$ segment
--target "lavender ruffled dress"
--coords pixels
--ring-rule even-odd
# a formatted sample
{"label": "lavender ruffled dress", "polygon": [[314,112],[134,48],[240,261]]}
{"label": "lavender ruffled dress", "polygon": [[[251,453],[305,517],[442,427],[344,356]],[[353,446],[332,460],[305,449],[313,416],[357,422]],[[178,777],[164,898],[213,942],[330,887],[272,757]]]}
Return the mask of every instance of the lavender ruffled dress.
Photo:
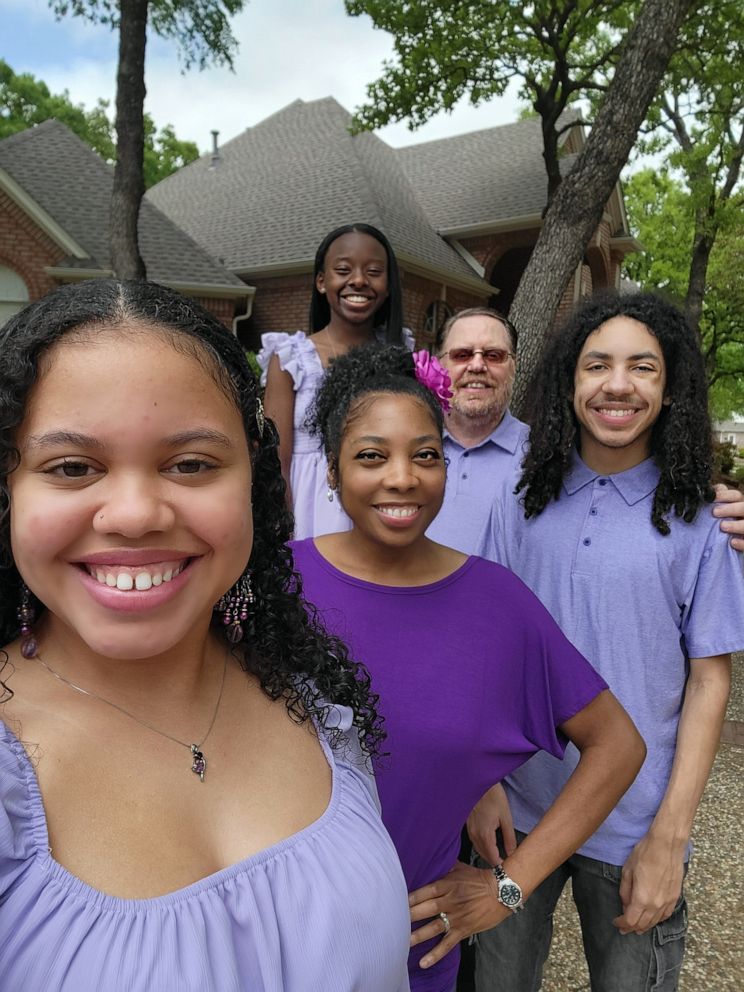
{"label": "lavender ruffled dress", "polygon": [[4,724],[0,723],[0,988],[6,992],[384,992],[406,992],[409,987],[406,971],[410,926],[405,883],[392,843],[379,818],[375,785],[363,762],[350,710],[337,706],[338,723],[349,745],[334,750],[320,737],[333,777],[331,801],[322,817],[298,833],[265,850],[176,892],[150,899],[123,899],[104,894],[75,877],[51,857],[45,813],[34,770],[22,745]]}
{"label": "lavender ruffled dress", "polygon": [[[262,335],[262,347],[257,356],[262,372],[261,382],[264,386],[271,356],[277,354],[281,369],[289,373],[293,381],[295,396],[293,424],[293,447],[290,477],[295,520],[294,539],[299,540],[352,529],[352,523],[342,508],[336,495],[332,502],[327,499],[327,462],[318,438],[309,433],[306,424],[307,415],[325,371],[311,337],[299,330],[293,333],[273,332]],[[412,350],[414,345],[413,334],[405,327],[403,331],[404,344]]]}

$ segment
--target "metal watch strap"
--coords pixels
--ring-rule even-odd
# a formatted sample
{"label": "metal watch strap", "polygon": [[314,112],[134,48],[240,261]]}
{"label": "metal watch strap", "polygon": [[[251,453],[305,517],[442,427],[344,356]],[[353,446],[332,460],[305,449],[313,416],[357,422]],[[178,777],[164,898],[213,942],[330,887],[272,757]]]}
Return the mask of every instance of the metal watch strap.
{"label": "metal watch strap", "polygon": [[[521,887],[512,879],[506,873],[502,865],[495,865],[491,870],[498,883],[498,900],[508,909],[514,913],[520,913],[524,908]],[[512,889],[514,895],[518,895],[518,900],[515,902],[511,902],[504,899],[501,894],[502,883]]]}

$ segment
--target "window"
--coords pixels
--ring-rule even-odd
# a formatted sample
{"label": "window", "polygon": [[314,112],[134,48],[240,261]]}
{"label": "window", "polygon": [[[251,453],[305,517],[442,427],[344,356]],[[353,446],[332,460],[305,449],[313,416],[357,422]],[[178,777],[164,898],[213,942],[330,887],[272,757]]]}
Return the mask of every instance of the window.
{"label": "window", "polygon": [[0,264],[0,326],[4,325],[11,316],[23,308],[29,301],[28,290],[24,281],[16,272]]}

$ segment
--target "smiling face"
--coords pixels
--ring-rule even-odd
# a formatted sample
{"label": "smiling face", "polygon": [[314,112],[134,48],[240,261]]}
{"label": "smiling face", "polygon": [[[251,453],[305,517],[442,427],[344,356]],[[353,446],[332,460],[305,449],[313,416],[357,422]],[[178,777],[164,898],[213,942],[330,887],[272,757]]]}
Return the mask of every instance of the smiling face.
{"label": "smiling face", "polygon": [[[494,430],[501,420],[508,405],[515,379],[515,363],[513,357],[507,357],[503,364],[490,364],[485,361],[480,350],[496,349],[509,354],[513,349],[508,330],[498,319],[484,315],[462,317],[453,324],[443,343],[441,361],[451,376],[453,393],[450,418],[453,422],[460,418],[488,422]],[[468,362],[456,363],[449,358],[449,352],[458,349],[479,350]]]}
{"label": "smiling face", "polygon": [[422,537],[442,505],[446,473],[440,433],[431,413],[421,401],[410,395],[390,393],[366,394],[350,412],[339,453],[337,482],[342,505],[353,522],[355,531],[375,543],[407,547]]}
{"label": "smiling face", "polygon": [[352,325],[372,325],[375,315],[388,298],[388,262],[384,246],[370,235],[359,232],[350,232],[335,239],[327,250],[322,269],[316,277],[316,286],[327,298],[332,317]]}
{"label": "smiling face", "polygon": [[137,325],[124,330],[73,332],[47,352],[16,439],[21,455],[20,466],[9,476],[12,552],[22,578],[47,608],[48,628],[79,638],[98,655],[120,658],[150,657],[172,649],[199,630],[204,637],[214,604],[242,573],[252,547],[250,456],[241,418],[236,407],[197,358],[177,352],[162,333]]}
{"label": "smiling face", "polygon": [[576,366],[574,382],[574,410],[580,426],[580,447],[582,459],[593,470],[608,474],[624,471],[637,465],[649,456],[652,429],[665,403],[666,372],[663,354],[658,339],[641,323],[633,318],[618,316],[604,323],[586,339]]}

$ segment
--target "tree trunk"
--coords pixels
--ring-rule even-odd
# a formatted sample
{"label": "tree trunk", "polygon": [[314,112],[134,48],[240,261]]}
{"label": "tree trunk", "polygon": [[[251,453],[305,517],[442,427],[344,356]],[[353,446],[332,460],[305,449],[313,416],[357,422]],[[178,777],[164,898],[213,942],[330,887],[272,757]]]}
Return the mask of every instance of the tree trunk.
{"label": "tree trunk", "polygon": [[519,332],[519,371],[512,404],[517,411],[524,406],[526,388],[563,294],[600,222],[604,209],[626,161],[673,52],[679,29],[692,4],[692,0],[646,0],[625,43],[614,77],[583,149],[574,167],[561,183],[548,209],[534,250],[519,285],[510,314]]}
{"label": "tree trunk", "polygon": [[117,153],[111,202],[110,235],[111,264],[116,276],[123,279],[146,279],[146,270],[138,248],[138,217],[145,188],[143,168],[144,148],[144,101],[146,92],[144,76],[148,0],[121,0],[120,13],[116,109]]}
{"label": "tree trunk", "polygon": [[685,314],[691,327],[699,334],[702,314],[708,265],[717,232],[717,226],[712,228],[706,225],[701,228],[696,226],[691,257],[688,286],[685,302]]}

